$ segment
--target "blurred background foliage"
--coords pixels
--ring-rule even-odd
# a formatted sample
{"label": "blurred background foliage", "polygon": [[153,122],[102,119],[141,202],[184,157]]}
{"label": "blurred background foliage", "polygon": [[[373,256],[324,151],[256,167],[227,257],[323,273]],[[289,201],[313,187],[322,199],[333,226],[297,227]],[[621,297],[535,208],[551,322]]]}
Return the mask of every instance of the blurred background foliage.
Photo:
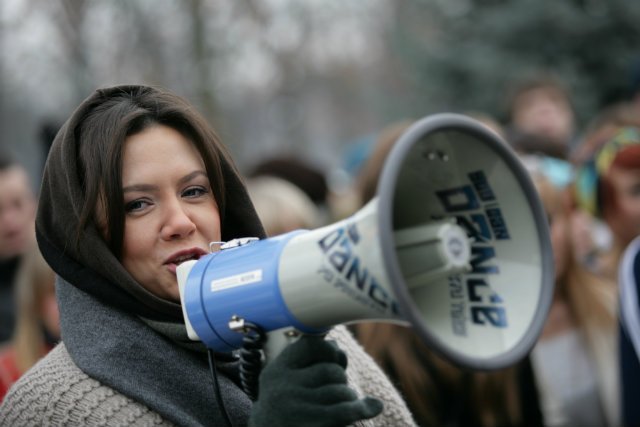
{"label": "blurred background foliage", "polygon": [[369,138],[392,121],[444,111],[479,111],[505,121],[505,101],[512,82],[539,70],[553,71],[567,84],[573,96],[579,119],[584,123],[604,104],[627,97],[637,88],[640,53],[640,1],[634,0],[117,0],[1,0],[0,5],[0,122],[3,144],[37,174],[44,158],[42,147],[75,106],[97,87],[122,83],[144,83],[164,86],[192,100],[217,128],[242,168],[282,151],[294,154],[328,169],[339,167],[348,145]]}
{"label": "blurred background foliage", "polygon": [[[409,2],[400,10],[399,21],[406,24],[398,26],[397,51],[401,53],[404,62],[412,63],[413,78],[420,87],[420,93],[427,93],[442,106],[485,111],[500,119],[505,120],[505,102],[510,83],[542,70],[547,70],[556,74],[571,90],[579,119],[584,122],[604,105],[629,96],[632,91],[637,89],[640,67],[640,2],[624,0],[433,0],[418,2]],[[431,30],[429,36],[425,36],[425,23]]]}

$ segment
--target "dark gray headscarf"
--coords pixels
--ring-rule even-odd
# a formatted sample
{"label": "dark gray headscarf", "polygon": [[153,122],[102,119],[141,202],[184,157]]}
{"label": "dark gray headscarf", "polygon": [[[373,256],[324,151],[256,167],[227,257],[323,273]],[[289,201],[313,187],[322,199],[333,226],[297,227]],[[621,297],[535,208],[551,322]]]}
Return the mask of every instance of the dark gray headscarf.
{"label": "dark gray headscarf", "polygon": [[[142,403],[178,425],[222,425],[220,408],[216,404],[203,345],[195,349],[183,345],[186,335],[179,304],[161,299],[150,293],[132,278],[106,244],[92,221],[82,233],[77,247],[73,242],[85,197],[78,155],[81,144],[92,144],[92,140],[78,140],[79,129],[87,115],[114,96],[135,96],[140,93],[163,93],[160,89],[142,86],[119,86],[96,91],[79,106],[57,134],[45,167],[36,222],[36,235],[43,256],[58,275],[57,292],[61,315],[62,339],[75,363],[87,374],[127,396]],[[223,240],[249,236],[264,237],[263,229],[236,168],[225,155],[220,155],[223,181],[211,184],[224,187],[225,203],[220,213]],[[221,365],[220,386],[228,408],[240,426],[246,423],[251,402],[237,385],[237,367],[232,357]]]}

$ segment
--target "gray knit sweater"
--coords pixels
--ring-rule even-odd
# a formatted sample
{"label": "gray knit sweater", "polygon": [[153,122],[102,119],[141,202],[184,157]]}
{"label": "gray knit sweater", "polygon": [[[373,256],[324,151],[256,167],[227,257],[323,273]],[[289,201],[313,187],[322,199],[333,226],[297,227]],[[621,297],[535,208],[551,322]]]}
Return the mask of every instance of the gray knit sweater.
{"label": "gray knit sweater", "polygon": [[[145,406],[132,400],[91,378],[79,369],[72,360],[64,344],[60,344],[18,381],[11,389],[0,408],[0,427],[61,426],[171,426],[172,424]],[[370,395],[381,399],[385,405],[384,413],[374,419],[358,422],[357,425],[363,427],[393,427],[414,426],[411,415],[399,395],[371,359],[355,341],[344,327],[338,326],[331,331],[327,338],[335,341],[347,353],[349,362],[347,373],[350,385],[361,395]]]}
{"label": "gray knit sweater", "polygon": [[64,345],[60,344],[30,370],[13,386],[0,407],[0,426],[152,426],[171,426],[171,424],[147,408],[89,377],[74,364]]}

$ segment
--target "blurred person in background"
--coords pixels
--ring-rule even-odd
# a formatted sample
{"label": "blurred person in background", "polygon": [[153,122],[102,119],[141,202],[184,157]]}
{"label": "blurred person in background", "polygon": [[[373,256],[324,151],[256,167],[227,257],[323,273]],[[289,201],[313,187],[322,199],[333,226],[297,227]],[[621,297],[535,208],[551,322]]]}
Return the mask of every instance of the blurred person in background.
{"label": "blurred person in background", "polygon": [[614,244],[614,236],[603,216],[593,208],[593,202],[584,203],[584,199],[594,199],[594,194],[598,192],[597,175],[592,167],[594,155],[612,136],[619,128],[627,126],[640,127],[640,115],[633,105],[627,102],[619,102],[605,107],[587,124],[584,135],[571,156],[571,163],[576,166],[579,176],[576,182],[576,200],[572,223],[574,230],[574,245],[576,249],[576,256],[591,270],[612,280],[617,280],[617,268],[621,249],[618,243]]}
{"label": "blurred person in background", "polygon": [[[576,131],[575,114],[570,94],[562,82],[549,73],[539,73],[531,77],[525,78],[513,83],[508,92],[506,111],[508,123],[506,129],[507,141],[512,142],[517,150],[529,153],[541,151],[562,159],[567,159],[573,147]],[[527,135],[526,139],[521,134]]]}
{"label": "blurred person in background", "polygon": [[247,190],[262,223],[268,236],[274,236],[298,229],[313,229],[320,226],[319,214],[316,206],[306,194],[298,187],[289,181],[271,176],[259,176],[246,180]]}
{"label": "blurred person in background", "polygon": [[44,259],[34,243],[24,255],[17,274],[15,286],[16,294],[17,318],[15,332],[9,345],[0,348],[0,403],[12,384],[41,358],[52,349],[60,337],[59,316],[54,289],[55,275]]}
{"label": "blurred person in background", "polygon": [[593,144],[595,148],[591,158],[578,167],[576,176],[575,191],[577,207],[595,218],[602,220],[610,231],[612,241],[609,249],[597,254],[594,271],[615,282],[622,253],[627,246],[640,232],[640,192],[636,191],[640,184],[640,146],[639,127],[631,126],[622,127],[612,127],[597,134],[599,141]]}
{"label": "blurred person in background", "polygon": [[308,162],[290,155],[283,154],[261,161],[248,170],[246,177],[253,178],[260,176],[269,176],[279,178],[289,182],[300,188],[315,205],[322,225],[328,224],[332,220],[329,202],[330,191],[324,171]]}
{"label": "blurred person in background", "polygon": [[629,126],[640,127],[640,110],[631,102],[622,101],[613,104],[609,104],[602,108],[587,124],[584,130],[584,134],[576,147],[570,160],[574,165],[581,165],[591,160],[595,152],[600,149],[615,132],[619,127]]}
{"label": "blurred person in background", "polygon": [[[597,258],[599,253],[609,248],[611,237],[608,228],[605,224],[574,205],[570,212],[571,218],[567,225],[571,228],[572,252],[577,262],[581,264],[590,270],[596,270]],[[520,151],[520,158],[527,169],[543,171],[548,180],[555,186],[560,188],[574,185],[574,166],[568,161],[551,156],[546,153],[539,151],[534,154],[526,154]]]}
{"label": "blurred person in background", "polygon": [[574,253],[571,222],[572,218],[571,187],[559,180],[553,170],[544,167],[544,163],[535,163],[525,157],[523,161],[530,171],[548,217],[555,264],[555,285],[553,302],[548,317],[538,341],[530,355],[539,395],[544,424],[548,426],[618,426],[620,421],[619,378],[617,340],[617,288],[614,282],[593,274],[580,264]]}
{"label": "blurred person in background", "polygon": [[[577,138],[576,120],[570,93],[561,80],[551,74],[543,72],[513,82],[509,89],[506,104],[508,122],[505,133],[505,138],[516,152],[538,162],[544,163],[545,169],[553,174],[551,180],[569,176],[568,172],[572,172],[572,164],[585,150],[582,140]],[[610,234],[606,225],[588,215],[582,209],[573,209],[570,223],[575,257],[586,266],[594,270],[598,252],[610,246]]]}
{"label": "blurred person in background", "polygon": [[8,155],[0,152],[0,343],[7,341],[11,338],[15,323],[15,309],[14,288],[15,276],[20,264],[21,257],[25,252],[30,244],[34,242],[34,223],[36,204],[35,196],[26,170],[20,165],[10,159]]}
{"label": "blurred person in background", "polygon": [[380,175],[388,155],[396,142],[411,125],[413,120],[401,120],[388,125],[381,130],[368,157],[359,171],[354,181],[355,193],[358,200],[358,209],[376,196]]}
{"label": "blurred person in background", "polygon": [[[598,266],[598,272],[604,276],[621,284],[619,275],[622,265],[623,253],[640,233],[640,127],[632,126],[610,127],[597,134],[600,139],[591,143],[594,148],[592,157],[580,166],[576,184],[576,195],[579,205],[592,215],[603,219],[611,231],[613,238],[611,250],[601,255]],[[640,409],[637,404],[637,397],[640,392],[640,366],[637,354],[632,343],[633,332],[622,326],[619,334],[620,362],[622,389],[622,424],[628,426],[640,425]],[[627,297],[622,288],[620,304],[628,304]],[[629,314],[630,310],[625,310],[622,315]]]}

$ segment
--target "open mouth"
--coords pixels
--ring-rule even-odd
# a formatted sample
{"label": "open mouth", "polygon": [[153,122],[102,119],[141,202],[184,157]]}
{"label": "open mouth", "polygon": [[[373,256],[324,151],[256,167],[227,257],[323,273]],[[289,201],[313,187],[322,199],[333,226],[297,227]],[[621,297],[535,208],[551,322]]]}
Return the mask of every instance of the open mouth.
{"label": "open mouth", "polygon": [[200,256],[199,254],[190,254],[186,255],[180,256],[171,260],[171,263],[178,265],[179,265],[186,261],[193,260],[197,260],[201,257]]}
{"label": "open mouth", "polygon": [[180,251],[173,254],[163,263],[167,265],[172,272],[175,272],[176,267],[183,263],[187,261],[200,259],[202,256],[206,255],[207,252],[199,248],[192,248]]}

